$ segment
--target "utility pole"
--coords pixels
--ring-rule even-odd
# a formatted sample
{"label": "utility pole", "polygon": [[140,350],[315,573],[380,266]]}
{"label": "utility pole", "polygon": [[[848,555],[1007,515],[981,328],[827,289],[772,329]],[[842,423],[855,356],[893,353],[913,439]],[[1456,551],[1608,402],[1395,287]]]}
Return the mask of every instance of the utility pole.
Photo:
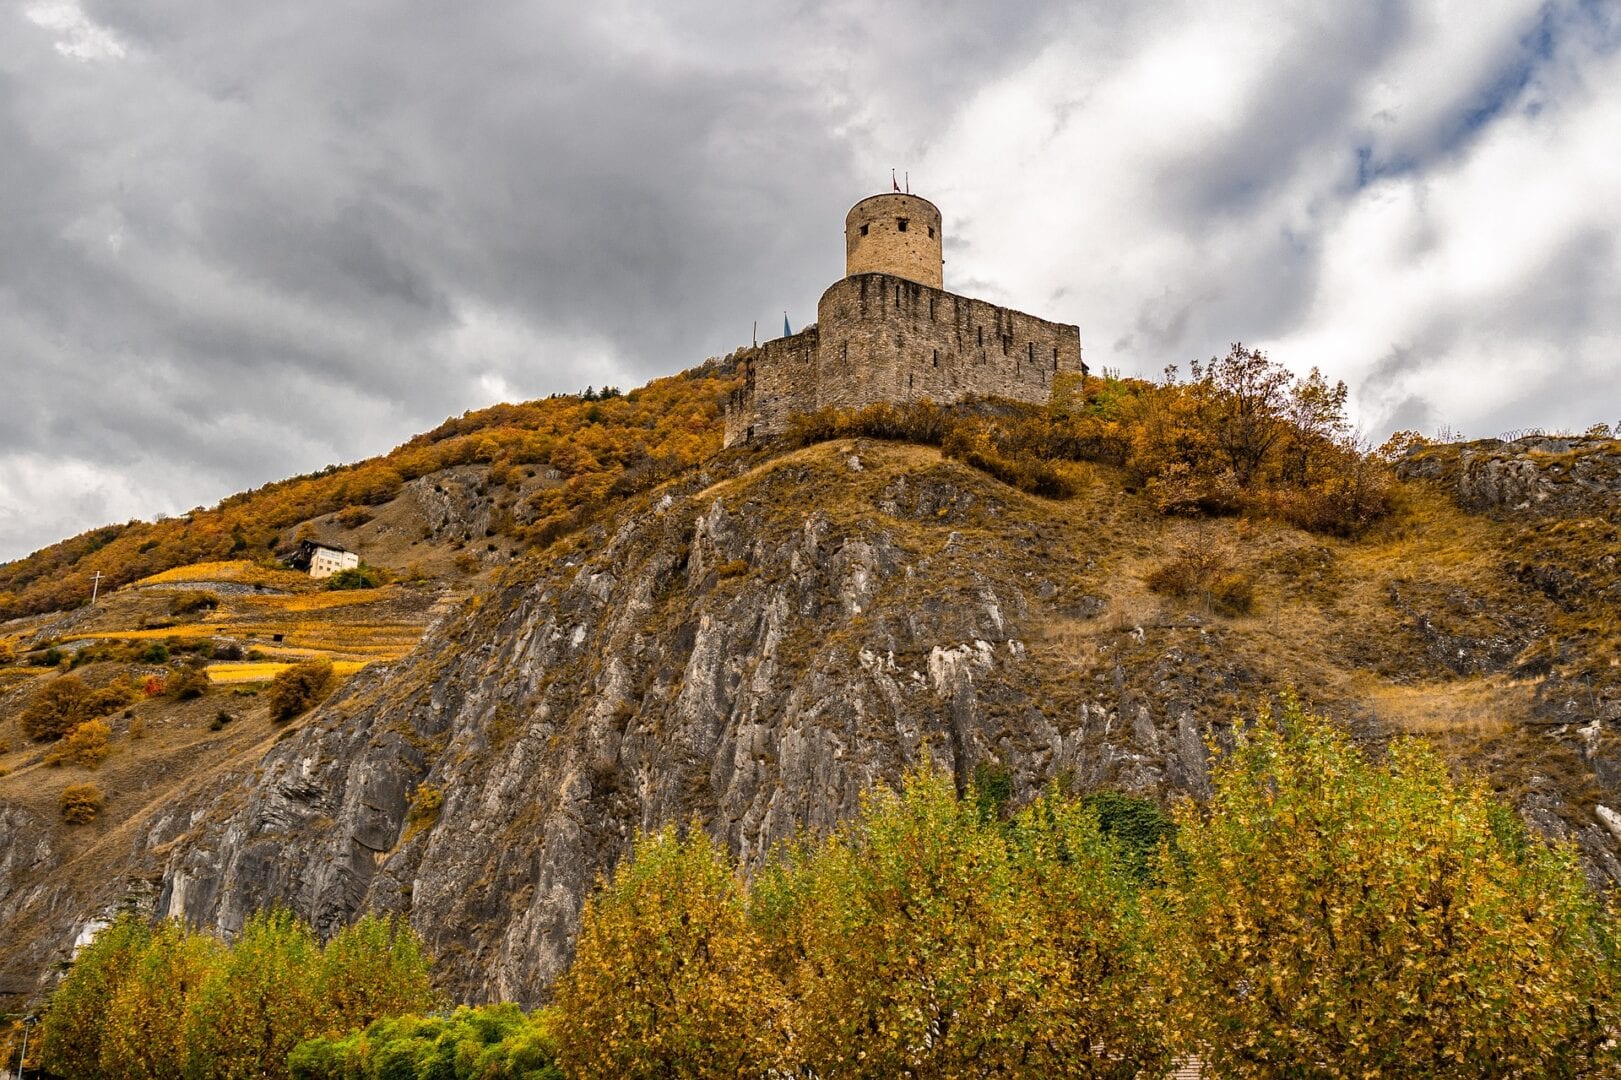
{"label": "utility pole", "polygon": [[93,581],[93,588],[91,604],[95,604],[99,591],[99,581],[102,576],[102,572],[98,570],[94,572]]}
{"label": "utility pole", "polygon": [[23,1077],[26,1066],[26,1054],[29,1030],[31,1023],[31,1018],[25,1017],[23,1023],[22,1049],[18,1064],[17,1076],[19,1080]]}

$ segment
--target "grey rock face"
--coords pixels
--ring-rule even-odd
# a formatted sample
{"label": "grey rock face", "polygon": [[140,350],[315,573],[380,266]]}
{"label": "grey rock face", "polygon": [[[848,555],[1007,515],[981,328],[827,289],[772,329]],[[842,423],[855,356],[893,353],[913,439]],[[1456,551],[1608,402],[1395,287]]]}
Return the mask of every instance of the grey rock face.
{"label": "grey rock face", "polygon": [[[279,899],[331,930],[362,909],[406,911],[465,997],[537,1001],[568,958],[582,900],[640,829],[696,819],[753,867],[799,829],[828,829],[855,811],[862,792],[927,759],[964,786],[985,763],[1007,768],[1021,797],[1050,782],[1202,795],[1208,785],[1205,744],[1212,722],[1198,711],[1212,680],[1243,684],[1248,675],[1190,663],[1156,630],[1103,634],[1112,648],[1163,651],[1147,683],[1128,679],[1118,658],[1082,669],[1037,641],[1048,619],[1096,616],[1098,606],[1052,588],[1050,575],[1086,578],[1086,557],[1050,550],[989,501],[987,483],[963,490],[951,465],[901,479],[876,477],[866,511],[829,513],[799,491],[828,478],[790,460],[753,483],[650,499],[584,556],[535,566],[437,632],[392,674],[368,673],[261,760],[256,781],[150,823],[142,845],[166,851],[157,910],[234,930],[251,910]],[[424,784],[444,793],[438,820],[412,829],[408,809]],[[958,531],[975,513],[999,519],[995,538]],[[856,482],[842,458],[828,462],[841,485]]]}
{"label": "grey rock face", "polygon": [[1583,437],[1575,438],[1529,437],[1510,442],[1487,440],[1458,447],[1455,463],[1432,453],[1420,453],[1397,465],[1400,476],[1448,480],[1455,485],[1459,503],[1468,509],[1484,512],[1596,516],[1621,521],[1621,440]]}

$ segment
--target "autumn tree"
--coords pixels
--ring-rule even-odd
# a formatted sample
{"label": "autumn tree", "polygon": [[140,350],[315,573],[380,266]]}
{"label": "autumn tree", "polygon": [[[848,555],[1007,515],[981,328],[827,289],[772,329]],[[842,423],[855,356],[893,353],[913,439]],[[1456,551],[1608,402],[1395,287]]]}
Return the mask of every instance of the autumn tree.
{"label": "autumn tree", "polygon": [[271,682],[266,694],[272,719],[280,721],[290,719],[308,710],[325,697],[335,680],[334,668],[330,661],[323,659],[312,659],[297,663],[276,675]]}
{"label": "autumn tree", "polygon": [[1115,810],[1121,830],[1139,830],[1146,835],[1165,835],[1143,806],[1117,798],[1095,805],[1064,797],[1054,787],[1013,818],[1009,831],[1016,903],[1030,914],[1032,938],[1021,952],[1045,979],[1027,1039],[1008,1060],[1011,1071],[1046,1076],[1090,1076],[1128,1078],[1164,1074],[1170,1064],[1161,1023],[1163,1002],[1146,978],[1150,953],[1140,890],[1143,872],[1138,850],[1106,835],[1100,822],[1099,805]]}
{"label": "autumn tree", "polygon": [[76,825],[89,824],[98,816],[102,807],[104,797],[100,788],[93,783],[69,784],[64,787],[59,796],[59,807],[61,815],[67,823]]}
{"label": "autumn tree", "polygon": [[1249,484],[1286,430],[1284,415],[1291,377],[1287,369],[1270,361],[1263,352],[1234,343],[1225,357],[1213,357],[1205,366],[1193,365],[1196,393],[1210,397],[1209,407],[1203,411],[1203,420],[1210,428],[1215,445],[1241,485]]}
{"label": "autumn tree", "polygon": [[200,986],[187,1013],[184,1038],[188,1048],[185,1075],[188,1080],[253,1080],[287,1077],[287,1057],[295,1045],[324,1031],[325,1017],[321,991],[321,951],[311,929],[283,908],[252,915],[233,944],[227,960]]}
{"label": "autumn tree", "polygon": [[76,954],[71,969],[51,997],[43,1023],[41,1055],[44,1068],[57,1075],[88,1080],[108,1080],[101,1064],[105,1019],[115,998],[142,958],[151,942],[151,930],[145,921],[128,912],[117,917]]}
{"label": "autumn tree", "polygon": [[748,918],[742,884],[725,853],[694,823],[683,836],[672,826],[638,839],[629,859],[585,906],[573,962],[558,984],[558,1060],[567,1073],[584,1077],[658,1078],[757,1075],[767,1071],[780,1045],[781,990],[764,963],[765,944]]}
{"label": "autumn tree", "polygon": [[1397,742],[1383,761],[1371,762],[1340,732],[1290,700],[1276,726],[1266,714],[1217,768],[1209,807],[1183,806],[1177,815],[1177,858],[1164,861],[1165,889],[1149,920],[1158,949],[1154,965],[1179,1043],[1221,1076],[1541,1076],[1614,1075],[1618,1015],[1612,930],[1587,887],[1573,849],[1530,839],[1515,815],[1493,802],[1480,780],[1457,781],[1433,751],[1414,741]]}
{"label": "autumn tree", "polygon": [[111,1080],[171,1080],[184,1074],[188,1052],[185,1030],[187,1012],[200,988],[220,971],[228,950],[214,935],[194,931],[178,920],[163,923],[151,937],[150,944],[114,995],[104,1019],[99,1061],[103,1075]]}
{"label": "autumn tree", "polygon": [[1042,940],[1042,919],[1033,904],[1021,902],[1021,882],[1001,826],[982,816],[977,801],[959,799],[948,778],[927,770],[909,778],[898,794],[879,787],[865,798],[860,816],[828,839],[762,876],[756,898],[762,929],[775,945],[773,962],[789,986],[793,1065],[811,1075],[877,1077],[1006,1072],[1035,1044],[1070,1045],[1055,1028],[1068,1021],[1042,999],[1063,961],[1055,942]]}
{"label": "autumn tree", "polygon": [[110,754],[109,740],[110,730],[107,724],[100,720],[88,720],[75,726],[53,750],[51,757],[53,763],[67,762],[89,769],[97,768]]}
{"label": "autumn tree", "polygon": [[81,723],[94,718],[102,711],[99,696],[76,675],[63,675],[51,680],[35,692],[19,717],[20,728],[28,738],[38,741],[47,741],[61,738]]}
{"label": "autumn tree", "polygon": [[407,922],[398,917],[368,914],[335,934],[322,951],[320,987],[328,1026],[340,1031],[362,1028],[379,1018],[429,1010],[436,1002],[430,979],[430,965],[419,939]]}
{"label": "autumn tree", "polygon": [[1302,487],[1312,481],[1314,468],[1327,452],[1344,445],[1349,432],[1349,422],[1345,412],[1348,390],[1343,380],[1330,385],[1315,366],[1306,377],[1298,380],[1289,388],[1284,404],[1283,415],[1286,422],[1280,468],[1282,480]]}
{"label": "autumn tree", "polygon": [[164,692],[178,700],[188,700],[197,698],[206,694],[211,684],[207,671],[206,662],[199,658],[183,666],[167,679]]}

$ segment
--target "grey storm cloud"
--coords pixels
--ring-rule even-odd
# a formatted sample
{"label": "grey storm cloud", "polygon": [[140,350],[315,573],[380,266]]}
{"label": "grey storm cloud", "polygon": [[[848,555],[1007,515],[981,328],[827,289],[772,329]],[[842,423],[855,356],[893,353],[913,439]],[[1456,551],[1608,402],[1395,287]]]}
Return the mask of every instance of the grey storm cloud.
{"label": "grey storm cloud", "polygon": [[[1503,341],[1500,371],[1524,371],[1559,355],[1602,396],[1616,355],[1616,214],[1598,205],[1589,134],[1613,117],[1616,22],[1591,4],[1506,1],[1461,26],[1432,2],[1313,7],[1018,3],[490,3],[143,0],[21,0],[0,11],[0,559],[109,520],[176,512],[293,473],[380,452],[449,415],[490,403],[665,375],[747,342],[752,324],[809,323],[819,291],[841,272],[841,215],[901,167],[946,210],[949,285],[1080,322],[1091,362],[1147,375],[1245,339],[1302,368],[1316,362],[1359,389],[1365,424],[1412,416],[1494,424],[1519,403],[1524,424],[1570,422],[1557,394],[1437,402],[1456,366]],[[1504,252],[1525,273],[1474,291],[1395,279],[1406,262],[1467,256],[1471,224],[1447,209],[1482,197],[1472,176],[1492,153],[1563,156],[1571,190],[1584,212],[1548,220],[1558,242]]]}

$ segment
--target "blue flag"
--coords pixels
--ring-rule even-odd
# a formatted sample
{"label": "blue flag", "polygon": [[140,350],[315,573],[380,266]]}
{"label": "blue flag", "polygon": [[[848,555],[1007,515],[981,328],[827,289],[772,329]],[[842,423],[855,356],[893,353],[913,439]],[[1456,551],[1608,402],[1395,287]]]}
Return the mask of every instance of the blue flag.
{"label": "blue flag", "polygon": [[791,336],[792,334],[786,312],[784,312],[784,324],[783,335],[784,337]]}

